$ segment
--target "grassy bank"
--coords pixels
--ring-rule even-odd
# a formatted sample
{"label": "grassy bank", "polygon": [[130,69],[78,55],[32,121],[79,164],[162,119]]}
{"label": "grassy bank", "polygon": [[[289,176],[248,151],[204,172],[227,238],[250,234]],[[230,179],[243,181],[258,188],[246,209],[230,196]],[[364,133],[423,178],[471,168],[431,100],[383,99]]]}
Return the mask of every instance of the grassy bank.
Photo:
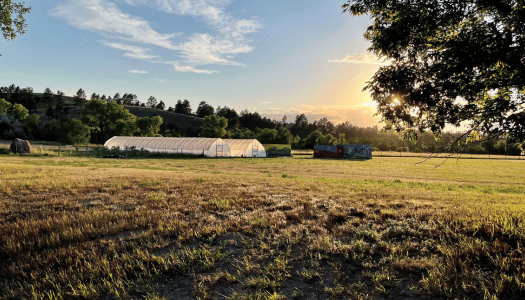
{"label": "grassy bank", "polygon": [[415,166],[418,158],[376,158],[364,161],[323,160],[308,158],[238,159],[181,158],[177,159],[108,159],[1,155],[0,160],[0,296],[6,299],[115,299],[385,299],[389,298],[436,299],[522,299],[525,295],[525,195],[525,162],[476,160],[449,161],[436,170],[433,162]]}

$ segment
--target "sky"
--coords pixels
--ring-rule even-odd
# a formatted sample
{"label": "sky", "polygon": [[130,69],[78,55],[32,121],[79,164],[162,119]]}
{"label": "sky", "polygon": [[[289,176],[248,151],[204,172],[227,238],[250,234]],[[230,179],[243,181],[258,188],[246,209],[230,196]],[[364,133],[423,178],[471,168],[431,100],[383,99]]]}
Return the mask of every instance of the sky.
{"label": "sky", "polygon": [[279,0],[54,0],[26,0],[24,5],[33,7],[30,15],[26,15],[27,31],[10,42],[0,38],[0,87],[14,84],[21,87],[33,87],[35,92],[42,92],[49,87],[53,92],[62,91],[67,95],[74,95],[81,87],[89,97],[93,92],[113,96],[117,93],[135,93],[143,103],[151,96],[164,101],[167,107],[174,106],[178,100],[189,100],[194,111],[203,100],[213,106],[227,106],[240,112],[243,108],[280,121],[285,114],[289,122],[295,120],[296,115],[304,113],[310,122],[325,117],[337,124],[346,121],[357,126],[375,126],[379,120],[369,94],[363,88],[382,63],[366,50],[370,44],[363,37],[366,28],[371,22],[367,16],[356,17],[342,13],[341,5],[346,1],[322,0],[283,1]]}

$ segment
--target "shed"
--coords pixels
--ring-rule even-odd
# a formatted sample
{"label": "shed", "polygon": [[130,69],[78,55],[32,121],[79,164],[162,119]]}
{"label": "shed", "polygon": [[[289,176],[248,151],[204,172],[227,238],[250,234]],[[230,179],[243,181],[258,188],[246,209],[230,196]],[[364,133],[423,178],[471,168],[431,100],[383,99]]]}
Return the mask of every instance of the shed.
{"label": "shed", "polygon": [[254,139],[224,139],[224,142],[229,146],[231,153],[231,157],[266,157],[266,152],[264,147],[258,140]]}
{"label": "shed", "polygon": [[152,152],[190,154],[203,155],[207,157],[231,157],[230,147],[220,138],[186,138],[164,137],[141,137],[119,136],[114,136],[103,145],[108,148],[118,147],[122,149],[133,147],[146,150]]}

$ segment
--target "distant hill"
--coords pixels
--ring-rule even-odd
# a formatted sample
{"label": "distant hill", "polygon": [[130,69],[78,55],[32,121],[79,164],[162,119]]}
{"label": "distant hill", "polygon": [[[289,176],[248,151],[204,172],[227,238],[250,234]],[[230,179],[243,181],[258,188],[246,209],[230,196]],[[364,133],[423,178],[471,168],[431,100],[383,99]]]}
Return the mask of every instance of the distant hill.
{"label": "distant hill", "polygon": [[[145,107],[124,105],[125,108],[138,117],[144,117],[161,116],[163,119],[163,125],[168,126],[169,124],[178,130],[185,130],[190,129],[194,131],[199,130],[205,119],[198,117],[180,114],[172,112],[164,111]],[[64,96],[65,102],[71,106],[70,110],[66,117],[79,119],[84,107],[74,106],[74,97]],[[43,102],[38,104],[37,112],[41,117],[42,120],[47,120],[46,111],[47,107]],[[42,96],[41,92],[34,95]]]}

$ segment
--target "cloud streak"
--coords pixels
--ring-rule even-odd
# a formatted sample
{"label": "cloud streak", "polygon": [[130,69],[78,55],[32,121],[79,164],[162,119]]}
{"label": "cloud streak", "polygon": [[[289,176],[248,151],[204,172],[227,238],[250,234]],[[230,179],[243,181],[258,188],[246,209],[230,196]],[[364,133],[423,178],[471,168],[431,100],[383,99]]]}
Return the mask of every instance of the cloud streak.
{"label": "cloud streak", "polygon": [[205,74],[209,74],[218,73],[218,71],[213,70],[209,70],[197,69],[191,66],[181,66],[176,62],[175,62],[171,64],[173,64],[175,70],[179,72],[191,72]]}
{"label": "cloud streak", "polygon": [[149,71],[137,70],[130,70],[127,72],[135,74],[147,74],[148,72]]}
{"label": "cloud streak", "polygon": [[367,53],[359,53],[357,54],[349,55],[342,59],[338,60],[331,60],[328,62],[341,63],[366,64],[371,65],[385,66],[390,65],[391,61],[390,60],[382,59],[373,54]]}
{"label": "cloud streak", "polygon": [[105,45],[112,48],[121,50],[125,51],[124,56],[132,58],[141,59],[148,59],[157,58],[158,56],[145,53],[150,51],[150,49],[148,49],[136,46],[132,46],[118,43],[106,43],[103,45]]}

